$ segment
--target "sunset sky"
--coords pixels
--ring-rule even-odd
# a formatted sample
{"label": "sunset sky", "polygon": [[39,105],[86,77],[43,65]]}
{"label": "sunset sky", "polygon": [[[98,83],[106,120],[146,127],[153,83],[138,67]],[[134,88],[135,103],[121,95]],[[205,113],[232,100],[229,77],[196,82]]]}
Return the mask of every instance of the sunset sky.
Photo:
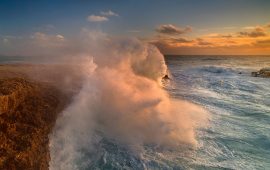
{"label": "sunset sky", "polygon": [[270,0],[114,0],[102,0],[98,1],[84,0],[48,0],[44,1],[30,0],[1,0],[0,5],[0,55],[27,55],[32,48],[45,43],[58,45],[73,38],[84,29],[97,30],[107,33],[112,36],[121,37],[136,37],[146,42],[154,43],[164,54],[181,54],[228,55],[232,54],[243,55],[256,55],[261,54],[266,55],[270,54]]}

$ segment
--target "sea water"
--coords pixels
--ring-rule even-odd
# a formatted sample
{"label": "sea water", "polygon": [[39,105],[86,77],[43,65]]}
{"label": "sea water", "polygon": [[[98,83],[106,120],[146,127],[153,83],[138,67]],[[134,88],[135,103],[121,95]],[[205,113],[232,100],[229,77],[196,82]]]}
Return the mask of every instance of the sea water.
{"label": "sea water", "polygon": [[114,140],[103,137],[95,147],[95,153],[89,154],[85,160],[79,160],[83,163],[90,159],[91,161],[89,169],[196,169],[251,169],[270,169],[270,79],[250,76],[252,71],[257,71],[262,68],[270,66],[270,56],[166,56],[165,59],[169,70],[168,72],[170,79],[163,82],[165,90],[169,92],[169,97],[188,101],[199,105],[205,108],[210,114],[209,126],[196,130],[198,145],[196,149],[184,145],[177,148],[162,148],[151,145],[144,145],[137,155],[126,147]]}
{"label": "sea water", "polygon": [[270,66],[270,56],[167,56],[166,59],[172,78],[173,85],[167,86],[167,89],[172,97],[184,99],[194,102],[206,108],[211,114],[210,126],[206,129],[198,130],[198,140],[201,146],[195,151],[191,151],[193,156],[189,157],[185,163],[185,168],[200,169],[270,169],[270,79],[250,76],[252,71],[257,71],[262,68]]}
{"label": "sea water", "polygon": [[[257,71],[262,68],[270,66],[270,56],[166,56],[165,58],[169,71],[170,80],[164,81],[164,88],[169,94],[171,98],[182,99],[189,101],[202,106],[210,113],[210,119],[208,127],[197,130],[198,147],[196,149],[184,146],[177,148],[170,149],[166,148],[157,148],[156,146],[148,145],[143,146],[139,155],[132,152],[128,149],[112,139],[104,138],[95,146],[95,153],[89,153],[85,159],[79,160],[78,164],[83,164],[87,161],[92,160],[88,169],[270,169],[270,79],[250,76],[252,71]],[[20,62],[20,58],[5,59],[0,57],[2,63]]]}

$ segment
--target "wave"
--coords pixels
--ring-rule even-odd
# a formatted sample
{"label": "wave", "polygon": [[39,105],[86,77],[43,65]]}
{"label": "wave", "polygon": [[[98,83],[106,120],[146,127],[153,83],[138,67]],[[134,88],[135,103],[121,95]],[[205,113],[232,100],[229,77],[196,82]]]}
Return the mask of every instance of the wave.
{"label": "wave", "polygon": [[223,74],[229,74],[234,73],[237,71],[232,69],[232,68],[221,67],[213,66],[205,66],[201,68],[200,67],[199,71],[210,72],[208,73]]}
{"label": "wave", "polygon": [[65,110],[57,120],[55,128],[50,137],[50,157],[51,155],[50,169],[82,169],[91,167],[96,163],[92,156],[99,152],[97,147],[103,139],[114,141],[120,145],[126,147],[132,155],[141,155],[144,145],[153,145],[157,147],[176,147],[185,144],[192,146],[197,145],[195,130],[206,122],[207,114],[205,110],[194,104],[184,101],[170,99],[169,95],[163,90],[160,82],[167,69],[163,56],[154,46],[143,43],[136,39],[114,39],[104,34],[98,34],[90,32],[86,35],[89,46],[88,51],[93,56],[87,57],[89,62],[83,62],[79,68],[83,74],[83,84],[81,89],[72,102]]}

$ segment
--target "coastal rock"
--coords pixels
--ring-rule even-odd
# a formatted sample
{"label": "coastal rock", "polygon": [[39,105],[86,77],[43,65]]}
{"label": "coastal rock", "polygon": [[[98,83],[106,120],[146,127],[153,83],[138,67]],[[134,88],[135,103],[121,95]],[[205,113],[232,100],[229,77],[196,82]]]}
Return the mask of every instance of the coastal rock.
{"label": "coastal rock", "polygon": [[165,80],[169,80],[170,79],[168,75],[167,74],[163,76],[164,81]]}
{"label": "coastal rock", "polygon": [[257,77],[270,78],[270,68],[264,68],[256,72],[252,72],[251,74],[253,77]]}
{"label": "coastal rock", "polygon": [[0,169],[48,169],[49,158],[49,150],[48,146],[49,140],[48,135],[51,131],[56,119],[57,115],[64,107],[64,98],[60,91],[49,85],[30,81],[23,78],[6,78],[4,79],[0,79],[0,150]]}

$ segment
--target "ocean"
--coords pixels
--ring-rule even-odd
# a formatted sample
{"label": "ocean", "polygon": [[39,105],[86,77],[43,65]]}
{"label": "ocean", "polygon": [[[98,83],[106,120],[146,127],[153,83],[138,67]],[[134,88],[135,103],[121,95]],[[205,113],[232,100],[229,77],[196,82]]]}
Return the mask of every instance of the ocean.
{"label": "ocean", "polygon": [[[170,99],[183,100],[199,105],[209,112],[209,121],[208,126],[202,127],[196,130],[196,137],[198,144],[196,149],[186,145],[182,145],[177,147],[160,147],[155,144],[147,144],[135,143],[135,148],[139,146],[138,150],[134,152],[134,143],[128,142],[125,146],[116,135],[110,136],[111,133],[115,133],[114,129],[120,129],[120,137],[127,140],[137,133],[144,136],[144,132],[138,132],[133,128],[129,128],[128,124],[137,124],[136,116],[132,117],[129,121],[120,121],[126,119],[126,115],[135,114],[128,111],[134,109],[132,105],[137,109],[138,102],[129,102],[129,97],[122,98],[120,94],[128,94],[126,85],[117,93],[116,100],[128,105],[127,107],[116,111],[120,113],[115,114],[114,101],[107,102],[108,98],[104,98],[100,103],[101,111],[98,115],[105,115],[99,118],[101,122],[105,121],[108,124],[114,124],[108,129],[103,129],[110,134],[105,135],[102,130],[98,129],[95,131],[93,136],[89,138],[93,134],[79,135],[75,134],[83,132],[86,133],[93,127],[85,126],[65,127],[53,139],[53,147],[58,140],[57,136],[64,134],[66,136],[60,137],[60,141],[75,140],[75,142],[65,144],[63,150],[63,154],[58,154],[59,150],[58,147],[52,149],[53,157],[52,169],[56,169],[60,167],[68,169],[157,169],[165,170],[180,169],[210,170],[213,169],[251,170],[256,169],[270,169],[270,97],[270,79],[250,76],[252,71],[257,71],[262,68],[270,66],[270,57],[262,56],[166,56],[165,59],[168,69],[170,80],[163,81],[163,89],[168,92]],[[88,104],[93,103],[92,99],[95,95],[88,99],[83,96],[94,88],[90,85],[88,90],[84,90],[81,97],[83,102],[79,102],[80,109],[75,117],[68,118],[74,120],[65,122],[64,124],[73,124],[73,122],[87,123],[88,116],[81,114],[80,110],[85,110],[83,104],[88,100]],[[100,88],[102,93],[107,96],[115,96],[114,92],[111,93],[111,89],[118,91],[118,85],[110,84],[109,90]],[[153,120],[138,119],[138,121],[145,123],[143,127],[146,133],[149,129],[148,121],[156,124],[154,117]],[[153,137],[162,136],[162,128],[157,127],[156,131],[151,131]],[[71,115],[79,108],[75,105],[71,110]],[[110,76],[108,81],[114,81],[115,76]],[[117,84],[127,81],[120,78]],[[74,152],[74,145],[81,150]],[[102,77],[102,85],[107,83]],[[71,153],[75,153],[71,158],[67,157]],[[83,117],[83,120],[79,119],[75,120],[79,117]],[[95,139],[94,144],[89,141]],[[91,145],[95,149],[88,149]],[[67,134],[72,137],[67,139]],[[149,97],[146,93],[143,97]],[[125,117],[119,119],[119,115]],[[120,100],[127,100],[127,103]],[[71,164],[69,160],[74,160]],[[128,133],[122,133],[123,130]],[[83,147],[77,146],[83,144]],[[179,107],[183,107],[180,103]],[[92,109],[88,109],[90,113]],[[70,147],[73,149],[65,149]],[[59,127],[62,127],[61,122]]]}
{"label": "ocean", "polygon": [[[192,155],[184,164],[183,169],[270,169],[270,97],[270,79],[250,76],[252,71],[257,71],[262,68],[270,66],[270,56],[167,56],[166,61],[172,77],[172,85],[165,87],[172,97],[184,99],[199,104],[208,110],[211,115],[210,125],[205,129],[199,129],[197,138],[200,144],[199,148],[190,155]],[[174,153],[175,159],[178,159],[177,153]]]}
{"label": "ocean", "polygon": [[[182,146],[178,148],[160,148],[153,145],[143,145],[140,149],[140,154],[135,154],[125,146],[121,145],[115,140],[111,138],[100,138],[99,132],[95,132],[99,139],[92,152],[88,153],[82,150],[84,157],[82,157],[76,162],[78,169],[186,169],[243,169],[247,170],[256,169],[270,169],[270,79],[250,76],[252,71],[257,71],[262,68],[270,66],[270,56],[165,56],[165,60],[169,70],[168,73],[171,80],[166,80],[163,87],[169,94],[170,98],[185,100],[199,105],[207,110],[210,114],[208,126],[196,130],[196,138],[198,142],[198,146],[196,149],[188,147]],[[8,60],[2,59],[1,63],[20,62],[20,59],[14,58]]]}

